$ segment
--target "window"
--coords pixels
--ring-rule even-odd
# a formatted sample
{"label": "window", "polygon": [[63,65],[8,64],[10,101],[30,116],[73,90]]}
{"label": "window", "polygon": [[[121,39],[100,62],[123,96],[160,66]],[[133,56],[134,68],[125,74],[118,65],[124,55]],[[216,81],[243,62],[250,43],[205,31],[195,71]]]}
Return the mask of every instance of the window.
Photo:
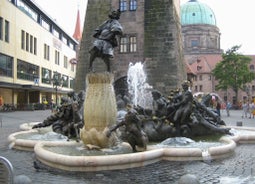
{"label": "window", "polygon": [[26,51],[29,51],[29,35],[30,34],[26,33]]}
{"label": "window", "polygon": [[120,39],[120,53],[135,52],[137,51],[137,38],[136,36],[132,36],[126,35],[128,36],[122,37]]}
{"label": "window", "polygon": [[60,63],[59,58],[60,60],[59,56],[59,53],[56,49],[55,52],[55,64],[59,65]]}
{"label": "window", "polygon": [[56,72],[53,72],[52,82],[53,86],[57,87],[58,86],[62,86],[62,82],[63,82],[61,79],[61,73],[59,73],[55,71]]}
{"label": "window", "polygon": [[130,52],[136,52],[137,50],[137,42],[136,44],[137,41],[135,36],[132,36],[129,38],[130,42],[129,40],[130,44]]}
{"label": "window", "polygon": [[64,68],[68,68],[68,59],[65,55],[64,58]]}
{"label": "window", "polygon": [[128,44],[127,37],[121,37],[120,40],[120,52],[123,53],[127,52],[127,51]]}
{"label": "window", "polygon": [[51,84],[51,71],[49,69],[43,68],[42,69],[42,74],[41,79],[42,77],[42,83],[49,84]]}
{"label": "window", "polygon": [[199,87],[199,91],[203,91],[203,86],[201,84]]}
{"label": "window", "polygon": [[22,1],[24,0],[17,0],[17,7],[27,15],[29,16],[36,21],[37,21],[38,15],[35,11],[26,4]]}
{"label": "window", "polygon": [[137,9],[137,1],[135,0],[130,0],[130,11],[133,11]]}
{"label": "window", "polygon": [[73,90],[74,86],[74,79],[70,77],[70,88],[72,88]]}
{"label": "window", "polygon": [[25,31],[22,30],[21,33],[21,47],[24,51],[25,47]]}
{"label": "window", "polygon": [[198,47],[198,40],[191,40],[191,47]]}
{"label": "window", "polygon": [[57,37],[58,38],[60,38],[60,34],[59,31],[58,31],[55,29],[53,29],[53,35]]}
{"label": "window", "polygon": [[197,65],[197,71],[199,71],[203,68],[202,67],[201,65]]}
{"label": "window", "polygon": [[1,17],[0,18],[0,40],[4,40],[5,42],[9,42],[10,30],[10,26],[9,21],[5,20]]}
{"label": "window", "polygon": [[20,79],[31,81],[34,81],[35,78],[39,78],[39,66],[34,65],[24,61],[18,59],[17,66],[17,78]]}
{"label": "window", "polygon": [[126,11],[127,9],[127,0],[120,0],[120,11]]}
{"label": "window", "polygon": [[73,49],[74,51],[75,49],[75,45],[73,43],[69,43],[69,47]]}
{"label": "window", "polygon": [[67,43],[67,39],[64,35],[62,38],[63,44],[64,42],[67,46],[68,41]]}
{"label": "window", "polygon": [[193,91],[198,92],[198,88],[199,87],[195,86],[195,90]]}
{"label": "window", "polygon": [[0,40],[3,40],[3,19],[4,18],[0,17]]}
{"label": "window", "polygon": [[50,49],[49,45],[45,44],[44,45],[44,59],[49,60],[50,60]]}
{"label": "window", "polygon": [[64,87],[68,87],[68,76],[64,75],[62,75],[63,83],[62,87],[63,86]]}
{"label": "window", "polygon": [[30,35],[30,53],[33,53],[33,40],[34,40],[32,35]]}
{"label": "window", "polygon": [[6,19],[5,21],[5,41],[8,42],[9,42],[9,23]]}
{"label": "window", "polygon": [[199,77],[200,82],[201,81],[202,81],[203,78],[201,74]]}
{"label": "window", "polygon": [[13,75],[13,58],[9,56],[1,54],[0,55],[0,76],[12,77]]}
{"label": "window", "polygon": [[37,38],[34,37],[34,55],[37,55]]}
{"label": "window", "polygon": [[37,38],[33,36],[28,33],[27,33],[23,30],[21,30],[21,49],[36,55],[37,53]]}
{"label": "window", "polygon": [[42,23],[41,23],[43,28],[44,28],[49,31],[50,31],[50,24],[43,19],[42,18]]}
{"label": "window", "polygon": [[[255,86],[253,84],[252,87],[252,91],[255,91]],[[254,98],[253,97],[253,99],[254,99]]]}

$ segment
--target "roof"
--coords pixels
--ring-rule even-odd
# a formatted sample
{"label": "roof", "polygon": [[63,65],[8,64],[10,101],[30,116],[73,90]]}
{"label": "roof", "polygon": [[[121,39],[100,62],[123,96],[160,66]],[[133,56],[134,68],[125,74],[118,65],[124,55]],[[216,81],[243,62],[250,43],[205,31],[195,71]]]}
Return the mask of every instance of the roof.
{"label": "roof", "polygon": [[203,3],[199,2],[196,0],[191,0],[181,6],[181,23],[182,25],[201,24],[207,24],[216,26],[216,19],[215,15],[213,11],[210,7]]}
{"label": "roof", "polygon": [[221,55],[217,54],[208,54],[206,55],[202,55],[190,56],[186,56],[185,59],[186,63],[189,67],[191,69],[189,69],[193,74],[204,73],[211,73],[212,69],[214,69],[217,63],[222,60],[222,59]]}
{"label": "roof", "polygon": [[[215,67],[218,62],[222,61],[222,56],[219,54],[209,54],[205,55],[193,55],[185,56],[186,68],[187,73],[194,74],[202,74],[211,73],[211,72]],[[255,55],[245,55],[252,58],[250,65],[253,65],[255,68]]]}
{"label": "roof", "polygon": [[80,22],[80,13],[78,9],[76,23],[75,30],[73,35],[73,39],[74,37],[77,41],[81,41],[82,36]]}

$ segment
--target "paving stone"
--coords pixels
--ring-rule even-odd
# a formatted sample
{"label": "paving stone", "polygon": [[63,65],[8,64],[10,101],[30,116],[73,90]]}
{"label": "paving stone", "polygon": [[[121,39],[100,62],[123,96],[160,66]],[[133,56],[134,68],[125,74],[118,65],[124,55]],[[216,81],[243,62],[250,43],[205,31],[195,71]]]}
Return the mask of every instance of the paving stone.
{"label": "paving stone", "polygon": [[[255,184],[255,157],[254,153],[255,148],[255,144],[238,144],[234,155],[228,158],[218,160],[207,163],[200,161],[179,162],[161,161],[144,167],[114,171],[89,172],[85,173],[74,173],[52,170],[45,168],[47,167],[37,170],[33,167],[34,155],[35,153],[9,149],[8,146],[7,138],[10,134],[19,130],[20,123],[41,121],[48,117],[50,111],[44,111],[1,113],[4,121],[3,126],[0,130],[0,155],[8,158],[13,165],[16,176],[21,175],[26,175],[31,179],[33,183],[40,184],[61,184],[65,183],[76,184],[109,184],[144,183],[152,184],[159,183],[166,183],[177,184],[180,177],[186,174],[193,174],[197,176],[201,184],[216,184],[220,183],[220,178],[228,176],[237,178],[242,176],[246,177],[238,183]],[[240,115],[241,111],[236,111],[237,115],[232,111],[230,117],[225,117],[224,121],[230,125],[234,125]],[[243,120],[244,127],[248,125],[255,127],[255,123],[247,119]]]}

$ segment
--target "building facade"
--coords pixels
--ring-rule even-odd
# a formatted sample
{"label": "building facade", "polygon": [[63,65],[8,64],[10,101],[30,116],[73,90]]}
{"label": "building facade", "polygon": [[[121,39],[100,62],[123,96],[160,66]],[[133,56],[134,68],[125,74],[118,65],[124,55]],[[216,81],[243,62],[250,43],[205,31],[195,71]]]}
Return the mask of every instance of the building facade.
{"label": "building facade", "polygon": [[[217,93],[221,97],[223,101],[228,101],[235,105],[239,104],[244,101],[251,100],[255,98],[255,81],[245,86],[244,90],[239,91],[238,102],[235,96],[234,91],[230,89],[226,91],[218,90],[214,89],[217,84],[217,80],[213,77],[212,72],[218,62],[222,61],[222,55],[223,51],[220,47],[220,31],[217,25],[216,17],[212,9],[207,5],[203,3],[196,0],[190,0],[181,6],[181,16],[182,32],[184,51],[184,56],[187,68],[188,74],[191,78],[193,84],[192,89],[193,93]],[[254,71],[255,61],[255,56],[250,56],[252,60],[249,67],[251,71]]]}
{"label": "building facade", "polygon": [[1,0],[0,3],[0,95],[5,104],[12,104],[18,107],[17,108],[34,103],[41,103],[46,100],[48,102],[54,102],[59,103],[61,94],[62,96],[73,89],[76,68],[75,63],[76,53],[76,49],[78,42],[70,36],[51,18],[32,1],[28,0]]}

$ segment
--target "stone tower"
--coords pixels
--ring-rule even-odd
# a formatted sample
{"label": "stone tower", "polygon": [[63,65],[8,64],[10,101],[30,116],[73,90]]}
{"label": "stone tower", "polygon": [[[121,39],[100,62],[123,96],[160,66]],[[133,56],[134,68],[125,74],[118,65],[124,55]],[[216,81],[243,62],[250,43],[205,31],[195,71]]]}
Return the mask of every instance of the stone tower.
{"label": "stone tower", "polygon": [[[156,89],[163,93],[168,94],[170,90],[180,86],[181,82],[186,79],[186,74],[182,50],[182,43],[180,17],[180,5],[179,0],[137,0],[135,4],[130,4],[134,1],[130,0],[125,1],[119,0],[88,0],[88,5],[83,33],[77,71],[75,90],[85,89],[85,76],[88,71],[89,57],[89,53],[88,51],[91,47],[93,39],[92,35],[95,28],[108,18],[108,14],[113,9],[121,9],[121,16],[119,22],[123,25],[124,33],[119,40],[119,46],[115,50],[114,54],[115,56],[113,62],[114,68],[115,81],[123,81],[127,75],[128,66],[130,62],[143,62],[144,64],[147,75],[147,82]],[[103,61],[96,61],[93,65],[99,66],[99,69],[106,70]]]}
{"label": "stone tower", "polygon": [[186,73],[184,65],[184,61],[182,51],[182,45],[181,30],[179,14],[179,1],[175,0],[168,1],[162,0],[154,1],[156,0],[146,0],[144,12],[145,12],[144,21],[144,57],[149,60],[147,67],[147,71],[148,79],[149,83],[157,89],[167,94],[170,90],[180,86],[181,82],[186,79]]}

